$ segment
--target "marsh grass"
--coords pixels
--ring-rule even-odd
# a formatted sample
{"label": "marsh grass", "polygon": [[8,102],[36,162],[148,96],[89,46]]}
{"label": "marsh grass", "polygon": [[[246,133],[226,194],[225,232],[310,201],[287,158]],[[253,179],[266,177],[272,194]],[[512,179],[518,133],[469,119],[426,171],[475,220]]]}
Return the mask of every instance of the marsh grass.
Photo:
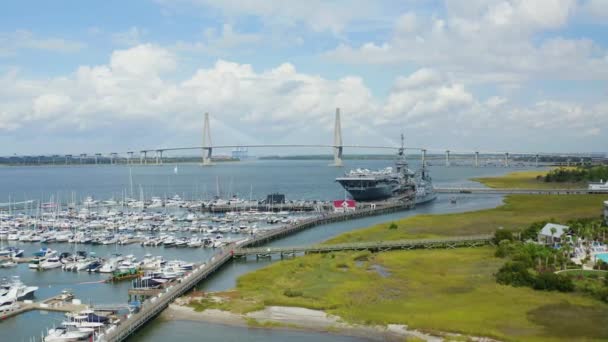
{"label": "marsh grass", "polygon": [[[603,323],[608,315],[608,305],[586,296],[543,291],[499,285],[495,282],[494,274],[504,261],[494,257],[494,249],[489,247],[471,249],[398,251],[370,255],[366,261],[354,260],[360,256],[354,252],[334,253],[334,259],[324,255],[309,255],[292,260],[283,261],[238,278],[237,297],[225,304],[225,309],[241,312],[240,303],[253,301],[258,305],[296,306],[322,310],[340,316],[347,322],[366,324],[404,324],[427,331],[447,331],[479,336],[489,336],[504,340],[556,341],[561,338],[599,340],[608,338],[608,329],[595,327],[596,323]],[[577,319],[568,321],[568,331],[565,335],[561,324],[570,317],[563,313],[564,309],[575,310]],[[391,273],[385,277],[368,270],[374,265],[379,265]],[[285,291],[301,291],[302,296],[294,297],[286,296]],[[353,267],[354,262],[364,263],[363,267]],[[341,269],[343,264],[352,265],[346,270]],[[542,317],[555,317],[553,321]]]}
{"label": "marsh grass", "polygon": [[508,188],[531,189],[563,189],[586,188],[587,184],[582,182],[574,183],[567,183],[547,182],[537,177],[544,177],[548,171],[542,170],[533,170],[531,171],[521,171],[513,172],[503,176],[493,177],[473,178],[472,180],[482,183],[487,186],[493,188]]}
{"label": "marsh grass", "polygon": [[391,230],[388,223],[379,224],[371,227],[346,233],[324,242],[329,244],[353,242],[425,238],[485,234],[492,233],[500,227],[507,229],[520,230],[528,226],[533,222],[551,219],[558,222],[565,222],[571,219],[599,217],[602,212],[602,204],[608,197],[603,195],[510,195],[505,198],[504,204],[496,208],[470,212],[436,215],[427,214],[423,215],[418,215],[393,222],[399,228]]}

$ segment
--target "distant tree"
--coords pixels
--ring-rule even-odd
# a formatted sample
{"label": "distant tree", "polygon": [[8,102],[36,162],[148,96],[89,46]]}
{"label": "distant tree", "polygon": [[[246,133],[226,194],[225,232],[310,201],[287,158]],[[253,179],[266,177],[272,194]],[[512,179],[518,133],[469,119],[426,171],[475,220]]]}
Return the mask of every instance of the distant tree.
{"label": "distant tree", "polygon": [[514,261],[505,263],[499,270],[496,275],[496,279],[499,284],[517,286],[530,286],[534,284],[534,279],[533,275],[529,272],[528,267],[522,262]]}
{"label": "distant tree", "polygon": [[557,291],[564,292],[570,292],[574,291],[575,286],[571,278],[567,276],[556,274],[552,272],[542,272],[535,277],[533,284],[533,288],[537,290]]}
{"label": "distant tree", "polygon": [[508,230],[500,229],[495,231],[493,240],[495,244],[499,244],[502,240],[512,241],[514,240],[512,231]]}

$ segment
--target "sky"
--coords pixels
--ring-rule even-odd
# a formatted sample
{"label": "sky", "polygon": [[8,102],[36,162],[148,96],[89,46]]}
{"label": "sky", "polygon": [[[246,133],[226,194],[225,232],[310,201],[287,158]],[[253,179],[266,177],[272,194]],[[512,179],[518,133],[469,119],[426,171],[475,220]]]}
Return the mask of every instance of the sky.
{"label": "sky", "polygon": [[212,144],[332,144],[335,107],[341,109],[344,144],[396,145],[402,132],[408,145],[435,149],[530,152],[603,152],[608,150],[608,0],[341,0],[327,1],[173,0],[89,1],[67,0],[45,1],[5,1],[0,15],[0,155],[104,153],[157,148],[202,145],[203,113],[210,113]]}

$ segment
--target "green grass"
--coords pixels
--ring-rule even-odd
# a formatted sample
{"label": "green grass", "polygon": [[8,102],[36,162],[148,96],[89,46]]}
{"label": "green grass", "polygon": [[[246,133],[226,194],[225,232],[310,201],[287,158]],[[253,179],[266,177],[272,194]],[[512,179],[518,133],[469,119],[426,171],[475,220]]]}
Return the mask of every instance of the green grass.
{"label": "green grass", "polygon": [[503,176],[493,177],[477,178],[471,179],[492,188],[508,188],[531,189],[563,189],[584,188],[588,187],[586,183],[566,183],[546,182],[541,179],[537,179],[538,176],[545,176],[548,171],[536,171],[523,171],[513,172]]}
{"label": "green grass", "polygon": [[[396,251],[377,254],[346,252],[306,256],[277,263],[239,278],[237,284],[237,296],[225,304],[227,309],[241,313],[240,305],[244,302],[261,306],[296,306],[324,310],[329,313],[338,315],[348,322],[367,324],[403,324],[426,331],[446,331],[479,336],[488,336],[507,341],[557,341],[564,338],[572,340],[608,340],[608,305],[583,295],[536,291],[531,289],[497,285],[493,275],[505,260],[493,257],[494,248],[484,247],[475,249]],[[380,274],[373,266],[384,268],[389,274]],[[297,289],[301,296],[285,296]]]}
{"label": "green grass", "polygon": [[389,229],[392,222],[385,223],[340,235],[326,242],[330,244],[337,243],[424,238],[469,235],[492,233],[499,227],[510,229],[520,229],[526,227],[532,222],[550,219],[560,222],[564,222],[570,219],[581,218],[599,217],[602,212],[602,203],[608,196],[594,195],[510,195],[505,198],[505,203],[497,208],[470,212],[436,215],[419,215],[396,221],[397,229]]}

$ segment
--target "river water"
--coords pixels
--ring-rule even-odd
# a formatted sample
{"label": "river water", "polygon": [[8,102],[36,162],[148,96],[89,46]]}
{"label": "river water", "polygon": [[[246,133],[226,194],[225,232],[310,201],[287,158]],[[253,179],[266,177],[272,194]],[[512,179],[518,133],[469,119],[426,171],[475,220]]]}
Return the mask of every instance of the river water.
{"label": "river water", "polygon": [[[326,161],[254,161],[220,164],[205,168],[192,164],[175,165],[143,166],[21,167],[0,167],[0,202],[40,199],[69,200],[93,196],[98,199],[119,198],[126,194],[133,197],[170,196],[177,193],[185,199],[209,197],[218,193],[224,197],[235,195],[246,198],[260,199],[273,192],[285,193],[288,199],[316,199],[327,200],[343,198],[344,192],[333,179],[343,173],[344,169],[328,167]],[[186,341],[198,339],[213,341],[310,341],[354,341],[358,339],[316,333],[239,328],[198,322],[162,321],[156,320],[138,332],[131,340],[144,341]],[[126,302],[129,281],[113,284],[101,283],[108,275],[70,272],[55,270],[41,272],[29,270],[26,263],[12,269],[0,269],[0,278],[19,275],[25,284],[40,287],[35,296],[42,299],[58,294],[62,289],[71,289],[82,302],[105,304]],[[375,224],[422,213],[443,213],[467,211],[495,207],[502,202],[501,196],[462,196],[453,204],[448,196],[439,196],[437,200],[409,211],[320,226],[271,243],[271,245],[298,245],[318,243],[341,233]],[[34,311],[0,322],[0,340],[21,341],[39,340],[45,330],[62,322],[62,314]],[[133,254],[141,259],[145,254],[162,255],[168,260],[175,259],[198,261],[208,259],[213,252],[209,249],[165,249],[161,247],[142,247],[138,245],[116,246],[86,245],[84,249],[103,257],[112,253]],[[470,186],[479,184],[467,180],[472,177],[498,175],[507,172],[505,168],[440,167],[434,165],[430,170],[436,186]],[[225,290],[234,287],[238,276],[269,264],[276,260],[232,262],[198,287],[205,290]],[[372,160],[361,161],[347,160],[345,169],[360,167],[375,169],[390,166],[392,161]],[[18,243],[28,257],[40,248],[40,243]],[[51,247],[60,251],[72,251],[70,245],[54,243]],[[1,248],[7,242],[0,242]]]}

